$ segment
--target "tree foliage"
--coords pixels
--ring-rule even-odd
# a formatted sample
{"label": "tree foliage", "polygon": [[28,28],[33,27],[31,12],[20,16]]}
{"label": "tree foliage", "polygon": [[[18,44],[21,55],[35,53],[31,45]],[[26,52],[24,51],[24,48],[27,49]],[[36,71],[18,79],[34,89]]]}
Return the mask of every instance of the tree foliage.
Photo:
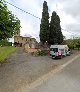
{"label": "tree foliage", "polygon": [[40,41],[43,43],[45,43],[47,40],[48,44],[61,44],[63,41],[63,35],[61,31],[60,20],[60,19],[56,12],[55,11],[52,13],[50,25],[49,22],[49,16],[47,3],[45,0],[43,4],[43,9],[41,22],[40,27]]}
{"label": "tree foliage", "polygon": [[41,22],[40,27],[40,40],[43,44],[44,43],[49,40],[49,16],[47,2],[45,0],[43,4],[43,9]]}
{"label": "tree foliage", "polygon": [[60,20],[60,19],[56,12],[54,11],[52,14],[51,18],[50,27],[50,31],[49,40],[49,44],[61,44],[63,41],[63,36],[61,31]]}
{"label": "tree foliage", "polygon": [[64,43],[68,45],[70,49],[79,48],[80,48],[80,38],[73,38],[75,39],[70,39],[64,40]]}
{"label": "tree foliage", "polygon": [[1,39],[6,39],[11,37],[20,30],[20,21],[16,16],[15,17],[13,13],[12,15],[12,12],[8,10],[7,5],[6,5],[4,0],[0,0],[0,39],[3,40]]}

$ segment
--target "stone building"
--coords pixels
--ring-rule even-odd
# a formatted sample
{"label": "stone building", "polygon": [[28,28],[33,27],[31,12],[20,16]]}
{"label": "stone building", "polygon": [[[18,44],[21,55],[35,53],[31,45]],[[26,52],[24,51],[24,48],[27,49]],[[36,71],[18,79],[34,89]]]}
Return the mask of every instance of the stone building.
{"label": "stone building", "polygon": [[29,48],[36,48],[37,44],[38,44],[35,38],[26,37],[20,36],[20,33],[19,33],[15,35],[14,38],[14,45],[16,46],[23,47],[27,46]]}

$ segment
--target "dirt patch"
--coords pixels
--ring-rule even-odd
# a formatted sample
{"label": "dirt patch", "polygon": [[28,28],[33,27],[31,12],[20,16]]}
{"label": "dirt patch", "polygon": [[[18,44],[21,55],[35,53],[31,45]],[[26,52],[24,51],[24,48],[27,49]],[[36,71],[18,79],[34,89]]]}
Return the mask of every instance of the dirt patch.
{"label": "dirt patch", "polygon": [[55,69],[61,65],[55,64],[51,67],[54,69]]}

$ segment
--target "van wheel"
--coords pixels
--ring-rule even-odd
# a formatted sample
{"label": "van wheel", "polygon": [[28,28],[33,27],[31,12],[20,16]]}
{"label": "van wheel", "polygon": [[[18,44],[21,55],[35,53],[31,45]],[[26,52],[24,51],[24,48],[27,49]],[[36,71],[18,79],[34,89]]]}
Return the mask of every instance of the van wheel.
{"label": "van wheel", "polygon": [[52,58],[53,59],[55,59],[53,55]]}
{"label": "van wheel", "polygon": [[62,55],[61,54],[60,59],[62,59]]}

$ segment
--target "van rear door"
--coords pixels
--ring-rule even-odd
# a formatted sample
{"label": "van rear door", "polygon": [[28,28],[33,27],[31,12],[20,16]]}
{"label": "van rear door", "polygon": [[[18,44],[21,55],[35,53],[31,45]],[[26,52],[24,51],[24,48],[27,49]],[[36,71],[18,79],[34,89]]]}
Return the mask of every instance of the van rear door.
{"label": "van rear door", "polygon": [[53,56],[57,56],[58,48],[50,48],[50,55]]}

